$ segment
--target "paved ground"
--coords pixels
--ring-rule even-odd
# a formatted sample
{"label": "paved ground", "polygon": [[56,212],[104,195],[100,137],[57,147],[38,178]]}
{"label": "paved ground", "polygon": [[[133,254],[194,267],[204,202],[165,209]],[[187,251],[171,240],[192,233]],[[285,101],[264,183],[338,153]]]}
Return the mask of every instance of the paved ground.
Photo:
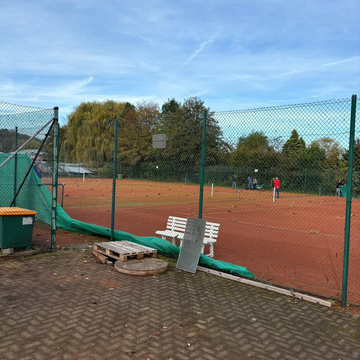
{"label": "paved ground", "polygon": [[202,359],[206,360],[217,359],[322,359],[360,360],[360,320],[359,316],[309,303],[200,272],[193,275],[176,269],[172,264],[164,275],[145,277],[136,277],[115,272],[111,265],[99,264],[91,254],[91,250],[71,250],[24,259],[0,262],[0,359],[32,360],[139,359]]}

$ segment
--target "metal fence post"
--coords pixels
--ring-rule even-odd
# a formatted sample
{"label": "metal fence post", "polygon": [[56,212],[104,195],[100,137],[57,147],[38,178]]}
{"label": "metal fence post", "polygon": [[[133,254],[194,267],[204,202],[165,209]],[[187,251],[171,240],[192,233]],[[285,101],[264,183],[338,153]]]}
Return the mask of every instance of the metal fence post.
{"label": "metal fence post", "polygon": [[203,118],[203,127],[202,148],[201,160],[200,181],[200,187],[199,208],[199,219],[203,218],[202,217],[203,203],[203,195],[204,175],[205,158],[206,140],[206,129],[207,115],[207,111],[204,111]]}
{"label": "metal fence post", "polygon": [[347,186],[346,209],[345,225],[344,248],[343,275],[342,292],[342,308],[345,308],[347,304],[348,272],[349,260],[349,253],[350,231],[351,213],[352,191],[353,170],[354,154],[354,141],[355,129],[356,111],[357,95],[352,96],[351,108],[350,131],[349,145],[348,168]]}
{"label": "metal fence post", "polygon": [[[14,160],[15,160],[14,165],[14,196],[15,200],[14,202],[14,206],[16,206],[16,198],[17,188],[17,155],[16,153]],[[17,150],[18,144],[18,128],[19,127],[15,126],[15,151]]]}
{"label": "metal fence post", "polygon": [[118,120],[119,119],[115,118],[114,140],[114,146],[113,167],[113,178],[112,199],[112,207],[111,228],[111,241],[113,241],[114,237],[114,227],[115,207],[115,202],[116,182],[116,175],[117,169],[116,171],[117,161],[117,148],[118,128]]}
{"label": "metal fence post", "polygon": [[58,173],[59,151],[59,127],[58,118],[59,108],[55,106],[54,111],[54,137],[53,152],[54,150],[53,156],[54,162],[53,166],[52,189],[52,200],[51,223],[51,250],[53,253],[56,249],[56,227],[57,205],[57,195]]}

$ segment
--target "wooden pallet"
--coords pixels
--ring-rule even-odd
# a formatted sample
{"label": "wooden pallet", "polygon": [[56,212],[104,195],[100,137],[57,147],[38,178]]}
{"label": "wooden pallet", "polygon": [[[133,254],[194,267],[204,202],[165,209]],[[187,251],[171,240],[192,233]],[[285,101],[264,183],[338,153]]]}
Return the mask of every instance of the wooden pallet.
{"label": "wooden pallet", "polygon": [[93,246],[93,250],[97,252],[120,261],[126,261],[130,259],[141,259],[145,257],[157,257],[157,250],[149,247],[137,244],[127,241],[114,241],[110,242],[95,243]]}

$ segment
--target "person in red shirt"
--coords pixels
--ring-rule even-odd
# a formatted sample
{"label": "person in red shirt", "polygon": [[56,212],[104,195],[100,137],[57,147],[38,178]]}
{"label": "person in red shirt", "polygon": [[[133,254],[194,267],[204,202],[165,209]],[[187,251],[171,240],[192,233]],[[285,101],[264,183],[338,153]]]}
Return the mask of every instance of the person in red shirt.
{"label": "person in red shirt", "polygon": [[276,197],[279,198],[280,190],[280,181],[277,176],[274,181],[274,185]]}

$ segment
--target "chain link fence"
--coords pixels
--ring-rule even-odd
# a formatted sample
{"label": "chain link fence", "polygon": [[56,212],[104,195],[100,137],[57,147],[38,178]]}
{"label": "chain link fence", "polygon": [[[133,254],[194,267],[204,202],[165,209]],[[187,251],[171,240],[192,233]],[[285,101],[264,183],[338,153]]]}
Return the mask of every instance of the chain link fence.
{"label": "chain link fence", "polygon": [[[60,182],[65,184],[64,209],[72,218],[109,228],[111,221],[111,207],[113,163],[113,147],[99,146],[103,134],[107,133],[107,142],[114,136],[112,118],[119,117],[119,131],[116,193],[115,228],[139,236],[155,236],[156,231],[165,229],[168,216],[198,217],[202,206],[202,218],[220,224],[219,236],[214,246],[214,259],[247,267],[259,281],[339,300],[342,294],[344,251],[348,183],[349,145],[350,134],[351,100],[347,99],[234,111],[211,112],[193,98],[183,104],[170,101],[160,109],[146,112],[141,108],[109,104],[88,104],[70,116],[61,146]],[[360,236],[358,223],[360,218],[360,135],[356,124],[352,189],[350,246],[348,282],[348,302],[360,304]],[[204,110],[207,110],[206,147],[202,204],[200,204],[200,181]],[[152,142],[153,134],[166,134],[165,148],[154,148]],[[105,118],[102,111],[96,119],[96,109],[110,107],[112,111],[118,106],[117,111]],[[89,138],[84,137],[88,123],[94,130]]]}
{"label": "chain link fence", "polygon": [[[115,228],[139,236],[155,236],[156,231],[165,229],[168,216],[202,217],[208,221],[220,224],[219,236],[214,246],[214,259],[247,267],[259,281],[339,300],[346,280],[348,303],[360,304],[360,204],[360,135],[356,124],[354,152],[349,151],[351,110],[352,102],[348,99],[235,111],[211,112],[198,101],[192,99],[181,105],[170,102],[160,110],[150,111],[125,105],[124,109],[111,107],[119,119],[119,133],[115,206]],[[57,164],[57,109],[43,109],[0,103],[0,247],[2,255],[31,249],[49,251],[55,247],[54,206],[57,196],[55,184],[60,184],[59,202],[72,218],[109,228],[111,221],[114,124],[110,116],[97,118],[92,110],[73,127],[71,115],[61,139],[61,162]],[[204,110],[207,110],[206,144],[203,184],[200,184]],[[152,136],[156,134],[166,134],[166,143],[163,148],[153,147]],[[351,188],[349,182],[349,162],[353,171]],[[344,258],[349,267],[344,281]],[[350,229],[347,240],[346,227]]]}
{"label": "chain link fence", "polygon": [[[349,147],[351,103],[350,99],[237,111],[218,112],[214,113],[233,149],[226,163],[222,168],[215,164],[212,175],[208,178],[208,182],[223,185],[227,182],[228,188],[227,195],[217,199],[216,191],[211,201],[203,207],[209,211],[207,217],[216,218],[222,225],[222,237],[226,233],[231,240],[227,249],[221,249],[219,241],[219,256],[226,261],[245,264],[262,281],[337,299],[341,298],[343,269],[346,210],[346,193],[348,182]],[[360,303],[360,270],[358,261],[360,253],[360,234],[357,226],[359,187],[360,148],[358,139],[355,145],[351,229],[348,289],[349,302]],[[236,190],[230,189],[232,174],[236,180]],[[211,173],[211,166],[206,169]]]}
{"label": "chain link fence", "polygon": [[47,251],[53,250],[55,229],[51,222],[55,215],[52,209],[54,176],[57,168],[54,163],[54,145],[57,122],[57,109],[43,109],[0,102],[0,109],[0,236],[1,255],[6,255],[24,251],[34,250]]}

